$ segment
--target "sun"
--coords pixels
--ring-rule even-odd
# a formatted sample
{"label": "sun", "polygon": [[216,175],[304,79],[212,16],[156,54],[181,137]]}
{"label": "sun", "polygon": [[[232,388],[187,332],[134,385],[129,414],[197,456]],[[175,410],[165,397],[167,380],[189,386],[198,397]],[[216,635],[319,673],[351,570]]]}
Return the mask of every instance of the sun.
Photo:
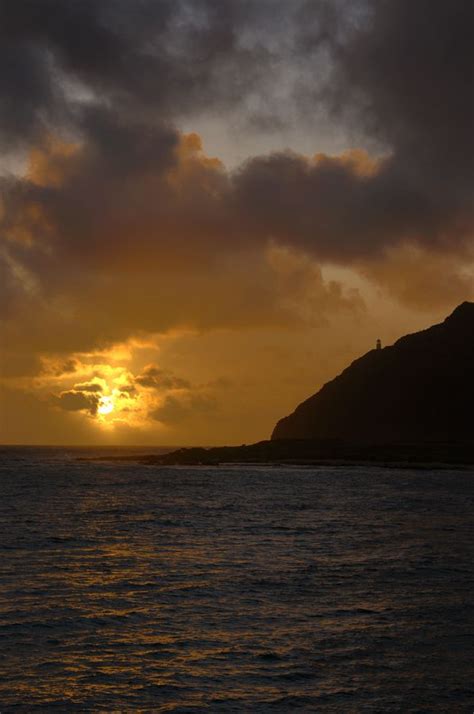
{"label": "sun", "polygon": [[114,409],[114,401],[112,397],[108,396],[101,396],[99,402],[98,406],[97,411],[99,415],[106,415],[111,413]]}

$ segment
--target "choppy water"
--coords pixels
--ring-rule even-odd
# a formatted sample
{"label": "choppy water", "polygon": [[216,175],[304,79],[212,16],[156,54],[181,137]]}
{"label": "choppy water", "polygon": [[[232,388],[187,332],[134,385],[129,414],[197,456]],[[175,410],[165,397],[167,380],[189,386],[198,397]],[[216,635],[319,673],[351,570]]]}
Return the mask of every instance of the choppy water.
{"label": "choppy water", "polygon": [[472,622],[474,473],[457,471],[426,472],[352,468],[157,468],[127,464],[75,462],[78,452],[63,450],[4,450],[0,478],[1,576],[0,711],[173,712],[472,712],[474,701],[474,627]]}

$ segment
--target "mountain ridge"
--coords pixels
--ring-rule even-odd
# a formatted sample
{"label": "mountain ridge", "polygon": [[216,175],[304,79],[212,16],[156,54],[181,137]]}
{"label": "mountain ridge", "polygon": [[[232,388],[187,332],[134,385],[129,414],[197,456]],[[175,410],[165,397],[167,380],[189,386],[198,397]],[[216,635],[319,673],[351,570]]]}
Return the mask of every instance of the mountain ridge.
{"label": "mountain ridge", "polygon": [[346,441],[368,443],[419,441],[470,441],[474,439],[471,413],[474,396],[474,303],[465,301],[458,306],[444,321],[420,331],[403,336],[390,346],[370,351],[355,360],[337,376],[304,401],[289,415],[279,420],[272,433],[272,440],[287,439],[342,439]]}

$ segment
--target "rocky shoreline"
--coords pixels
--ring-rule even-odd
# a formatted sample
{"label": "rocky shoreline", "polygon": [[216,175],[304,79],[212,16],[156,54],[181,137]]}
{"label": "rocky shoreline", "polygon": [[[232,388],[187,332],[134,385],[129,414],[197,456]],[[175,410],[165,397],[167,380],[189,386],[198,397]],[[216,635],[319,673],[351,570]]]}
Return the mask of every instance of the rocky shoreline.
{"label": "rocky shoreline", "polygon": [[350,444],[339,441],[279,440],[268,440],[249,445],[212,447],[185,447],[163,454],[138,454],[122,456],[110,456],[96,457],[80,460],[134,462],[149,465],[159,466],[192,465],[217,466],[225,464],[288,465],[304,467],[317,466],[364,465],[403,468],[462,468],[474,471],[474,444],[464,443],[385,444]]}

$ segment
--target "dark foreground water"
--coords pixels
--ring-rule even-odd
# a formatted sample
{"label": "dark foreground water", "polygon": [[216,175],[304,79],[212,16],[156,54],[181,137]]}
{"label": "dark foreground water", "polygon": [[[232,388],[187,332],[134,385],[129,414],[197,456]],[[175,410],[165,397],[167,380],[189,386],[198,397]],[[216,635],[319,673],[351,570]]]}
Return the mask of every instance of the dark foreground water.
{"label": "dark foreground water", "polygon": [[3,450],[0,477],[1,575],[0,694],[1,712],[204,712],[472,712],[474,708],[474,626],[472,621],[474,473],[457,471],[403,471],[372,468],[154,468],[130,464],[80,463],[72,450]]}

